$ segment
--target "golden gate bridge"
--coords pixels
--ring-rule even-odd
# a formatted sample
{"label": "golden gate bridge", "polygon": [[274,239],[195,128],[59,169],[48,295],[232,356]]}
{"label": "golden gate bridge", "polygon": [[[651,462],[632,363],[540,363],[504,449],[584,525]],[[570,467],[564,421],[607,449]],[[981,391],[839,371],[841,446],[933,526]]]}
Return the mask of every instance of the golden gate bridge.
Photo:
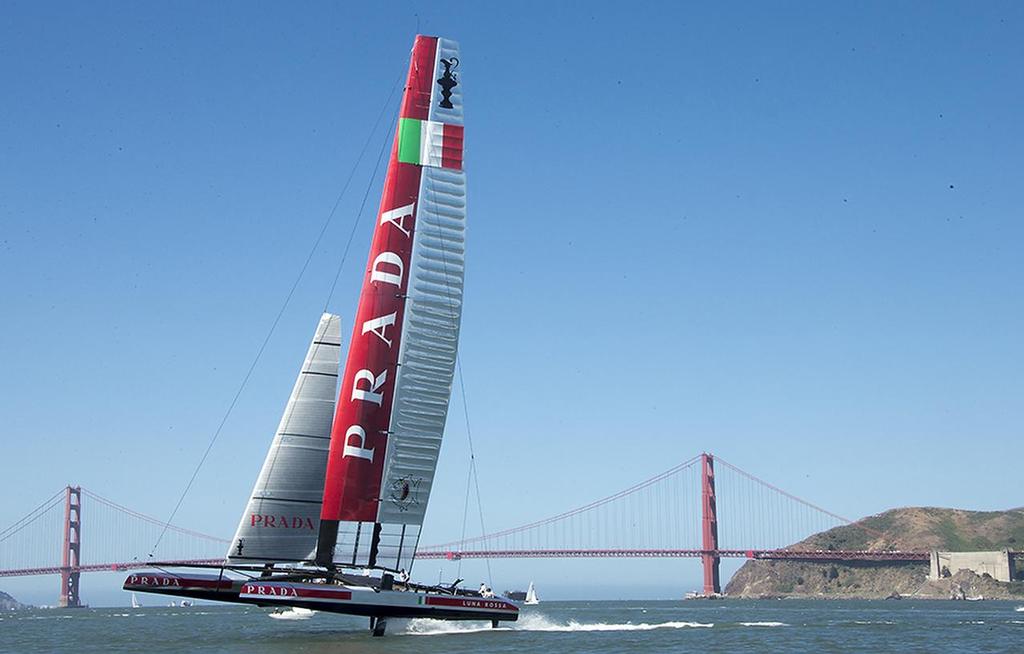
{"label": "golden gate bridge", "polygon": [[[817,561],[917,563],[929,561],[928,551],[899,551],[887,543],[887,535],[857,524],[866,547],[854,550],[817,547],[802,543],[811,535],[853,522],[789,493],[711,454],[702,453],[638,484],[588,504],[520,526],[460,540],[419,547],[418,559],[523,558],[696,558],[702,561],[704,595],[721,594],[719,567],[721,558]],[[222,564],[229,540],[169,524],[77,486],[63,488],[0,533],[0,577],[60,575],[60,607],[80,607],[80,574],[89,572],[118,571],[151,567]],[[148,553],[158,539],[163,555],[157,560]]]}

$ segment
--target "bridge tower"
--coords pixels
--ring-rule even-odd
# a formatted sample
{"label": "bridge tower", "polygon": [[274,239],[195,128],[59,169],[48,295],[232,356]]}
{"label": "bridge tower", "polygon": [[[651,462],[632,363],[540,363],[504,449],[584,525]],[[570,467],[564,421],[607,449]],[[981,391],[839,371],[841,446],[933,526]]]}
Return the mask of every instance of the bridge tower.
{"label": "bridge tower", "polygon": [[704,576],[703,591],[704,595],[721,594],[720,573],[720,562],[718,538],[714,472],[714,456],[708,453],[702,453],[701,457],[702,463],[702,552],[701,556]]}
{"label": "bridge tower", "polygon": [[66,492],[63,547],[62,554],[60,607],[75,608],[82,606],[79,594],[79,585],[81,558],[81,487],[67,486]]}

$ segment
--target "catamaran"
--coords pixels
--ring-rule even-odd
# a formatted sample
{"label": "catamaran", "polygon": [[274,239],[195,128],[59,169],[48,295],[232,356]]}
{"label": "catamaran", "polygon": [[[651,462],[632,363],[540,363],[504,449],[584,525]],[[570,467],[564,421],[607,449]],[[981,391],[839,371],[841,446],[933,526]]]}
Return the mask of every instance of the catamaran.
{"label": "catamaran", "polygon": [[459,620],[515,621],[519,608],[505,598],[459,588],[460,579],[449,585],[422,585],[409,579],[432,486],[453,384],[462,309],[466,181],[463,166],[463,101],[458,43],[441,37],[416,36],[346,362],[337,394],[341,344],[340,317],[326,312],[319,321],[275,435],[224,562],[206,573],[159,570],[130,575],[123,584],[126,590],[268,606],[292,607],[369,617],[372,635],[383,636],[388,618],[429,618]]}

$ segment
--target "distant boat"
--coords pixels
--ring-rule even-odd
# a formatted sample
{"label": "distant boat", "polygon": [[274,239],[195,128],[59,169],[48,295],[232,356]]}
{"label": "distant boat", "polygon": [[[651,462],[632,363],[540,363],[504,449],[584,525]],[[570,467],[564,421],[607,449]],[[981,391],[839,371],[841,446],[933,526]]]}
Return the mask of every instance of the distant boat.
{"label": "distant boat", "polygon": [[133,592],[131,595],[131,608],[136,609],[143,607],[138,600],[136,594]]}
{"label": "distant boat", "polygon": [[723,599],[723,595],[715,593],[711,594],[705,594],[701,592],[693,591],[689,591],[684,596],[683,600],[718,600]]}
{"label": "distant boat", "polygon": [[968,596],[964,598],[967,601],[979,601],[984,600],[984,597],[980,595],[976,596]]}
{"label": "distant boat", "polygon": [[1024,606],[1019,606],[1015,608],[1016,613],[1017,612],[1024,612]]}
{"label": "distant boat", "polygon": [[191,607],[194,603],[190,600],[184,599],[180,602],[180,607]]}
{"label": "distant boat", "polygon": [[310,618],[317,612],[311,609],[300,607],[291,607],[286,610],[280,610],[269,613],[270,618],[282,620],[305,620]]}
{"label": "distant boat", "polygon": [[531,581],[528,588],[524,602],[524,604],[529,605],[536,605],[540,603],[540,601],[536,594],[534,583]]}

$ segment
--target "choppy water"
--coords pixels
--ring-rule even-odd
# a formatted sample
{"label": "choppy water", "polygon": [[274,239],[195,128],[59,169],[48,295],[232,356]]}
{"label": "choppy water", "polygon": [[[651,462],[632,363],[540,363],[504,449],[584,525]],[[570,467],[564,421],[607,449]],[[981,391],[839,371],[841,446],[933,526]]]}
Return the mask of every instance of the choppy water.
{"label": "choppy water", "polygon": [[723,601],[548,602],[524,609],[518,624],[493,630],[486,624],[433,622],[428,620],[392,621],[385,639],[371,639],[367,632],[365,619],[319,613],[307,620],[269,620],[269,610],[242,607],[203,605],[187,608],[149,607],[130,609],[41,610],[0,614],[0,652],[282,652],[327,653],[455,652],[490,653],[554,652],[558,654],[636,652],[1024,652],[1024,611],[1019,602],[867,601]]}

